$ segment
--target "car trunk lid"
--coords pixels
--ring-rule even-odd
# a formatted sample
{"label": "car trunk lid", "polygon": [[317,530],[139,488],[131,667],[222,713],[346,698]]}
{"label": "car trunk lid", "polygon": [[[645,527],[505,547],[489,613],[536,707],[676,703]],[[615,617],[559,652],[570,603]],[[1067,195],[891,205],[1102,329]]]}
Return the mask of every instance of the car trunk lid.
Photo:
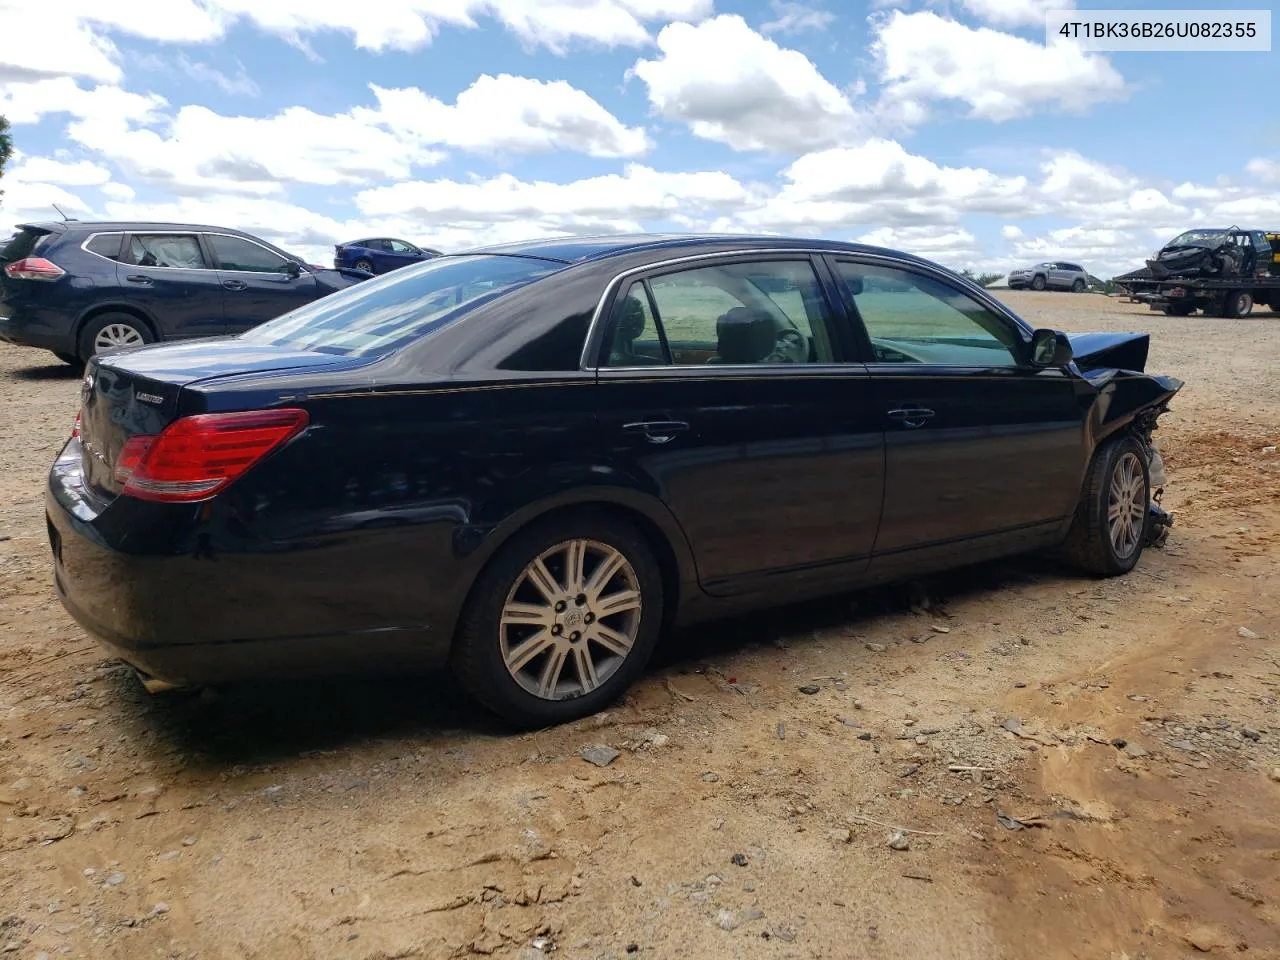
{"label": "car trunk lid", "polygon": [[91,359],[82,384],[79,431],[86,484],[98,496],[110,500],[122,492],[130,463],[120,457],[131,437],[156,436],[178,417],[181,390],[192,385],[227,378],[310,368],[329,368],[359,362],[347,357],[244,343],[231,339],[147,348]]}

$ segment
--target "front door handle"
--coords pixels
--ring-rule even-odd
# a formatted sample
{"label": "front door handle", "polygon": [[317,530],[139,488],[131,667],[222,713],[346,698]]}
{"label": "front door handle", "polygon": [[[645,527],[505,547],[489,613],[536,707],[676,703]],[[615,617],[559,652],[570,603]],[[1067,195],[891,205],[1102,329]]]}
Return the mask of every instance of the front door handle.
{"label": "front door handle", "polygon": [[893,408],[886,413],[889,418],[909,428],[916,428],[922,426],[930,419],[935,416],[935,412],[931,409],[920,407]]}
{"label": "front door handle", "polygon": [[234,280],[225,280],[221,282],[225,289],[235,291],[240,291],[246,289],[247,285],[244,281]]}
{"label": "front door handle", "polygon": [[687,422],[679,421],[645,421],[625,424],[623,428],[624,432],[643,435],[649,443],[658,444],[664,444],[671,441],[677,433],[687,431],[691,428]]}
{"label": "front door handle", "polygon": [[146,285],[152,284],[153,279],[145,275],[130,275],[125,278],[128,282]]}

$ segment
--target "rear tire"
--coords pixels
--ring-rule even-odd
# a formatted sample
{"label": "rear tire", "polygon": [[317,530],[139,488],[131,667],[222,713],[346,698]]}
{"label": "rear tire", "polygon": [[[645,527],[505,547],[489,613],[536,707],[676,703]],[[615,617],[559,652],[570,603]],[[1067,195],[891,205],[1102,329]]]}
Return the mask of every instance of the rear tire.
{"label": "rear tire", "polygon": [[[450,663],[460,683],[475,699],[519,728],[536,728],[575,720],[599,711],[617,699],[643,670],[658,640],[664,613],[663,576],[646,539],[631,525],[603,514],[585,513],[541,522],[518,534],[498,551],[474,585],[461,616]],[[594,585],[592,575],[608,566],[616,564],[616,572]],[[575,544],[581,553],[576,561],[583,575],[572,576]]]}
{"label": "rear tire", "polygon": [[1147,517],[1150,503],[1150,484],[1147,455],[1139,441],[1130,434],[1107,441],[1097,452],[1089,469],[1073,521],[1061,551],[1067,561],[1085,572],[1108,577],[1128,573],[1137,563],[1145,546]]}
{"label": "rear tire", "polygon": [[1238,291],[1227,295],[1224,307],[1224,316],[1232,318],[1239,318],[1247,316],[1253,310],[1254,300],[1251,291]]}
{"label": "rear tire", "polygon": [[355,262],[354,269],[363,271],[372,274],[374,270],[372,262],[366,259],[360,259]]}
{"label": "rear tire", "polygon": [[144,345],[156,341],[154,336],[146,324],[133,315],[119,312],[109,312],[98,315],[87,322],[81,331],[78,340],[80,360],[87,362],[92,357],[107,350]]}
{"label": "rear tire", "polygon": [[1036,291],[1044,291],[1047,285],[1045,276],[1035,276],[1031,283],[1031,288]]}

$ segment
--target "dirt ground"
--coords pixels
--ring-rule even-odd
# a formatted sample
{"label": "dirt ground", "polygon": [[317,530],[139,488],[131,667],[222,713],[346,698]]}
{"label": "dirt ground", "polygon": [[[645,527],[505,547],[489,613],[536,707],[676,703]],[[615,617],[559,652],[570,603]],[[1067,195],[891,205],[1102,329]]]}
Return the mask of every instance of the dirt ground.
{"label": "dirt ground", "polygon": [[[1242,320],[1165,318],[1099,295],[1004,293],[1032,322],[1068,329],[1151,330],[1153,368],[1188,381],[1158,434],[1171,478],[1165,503],[1178,517],[1168,544],[1122,580],[1084,580],[1043,559],[1022,559],[688,632],[671,640],[634,693],[605,716],[533,735],[512,735],[453,691],[447,677],[234,688],[214,696],[151,697],[79,632],[52,595],[41,502],[44,473],[74,419],[79,377],[43,354],[0,345],[0,957],[263,958],[537,957],[606,958],[1152,958],[1216,954],[1280,959],[1280,363],[1280,316],[1261,314]],[[583,761],[582,750],[599,744],[621,752],[606,768]]]}

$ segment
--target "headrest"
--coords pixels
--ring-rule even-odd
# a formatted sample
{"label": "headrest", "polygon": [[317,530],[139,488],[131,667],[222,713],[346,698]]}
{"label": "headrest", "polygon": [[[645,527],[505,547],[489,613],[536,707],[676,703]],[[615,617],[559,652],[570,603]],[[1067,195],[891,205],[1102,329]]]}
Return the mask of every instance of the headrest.
{"label": "headrest", "polygon": [[772,319],[766,311],[745,307],[734,307],[717,320],[718,352],[720,363],[755,363],[761,361],[771,353],[775,345],[775,331]]}
{"label": "headrest", "polygon": [[634,341],[643,331],[645,326],[645,315],[644,308],[640,300],[633,295],[628,295],[623,299],[620,310],[617,335],[620,340],[627,343]]}

